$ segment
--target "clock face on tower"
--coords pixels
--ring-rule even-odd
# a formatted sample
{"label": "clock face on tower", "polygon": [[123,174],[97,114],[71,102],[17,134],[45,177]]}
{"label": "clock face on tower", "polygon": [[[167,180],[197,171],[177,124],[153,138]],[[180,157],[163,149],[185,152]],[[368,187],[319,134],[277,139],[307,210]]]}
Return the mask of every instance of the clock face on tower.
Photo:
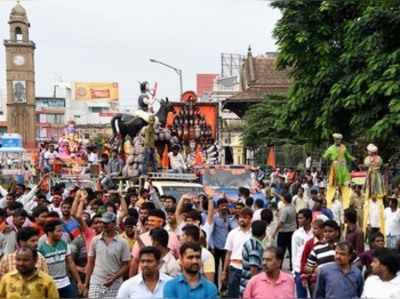
{"label": "clock face on tower", "polygon": [[13,57],[13,61],[15,65],[20,66],[24,65],[25,63],[25,57],[21,55],[16,55]]}

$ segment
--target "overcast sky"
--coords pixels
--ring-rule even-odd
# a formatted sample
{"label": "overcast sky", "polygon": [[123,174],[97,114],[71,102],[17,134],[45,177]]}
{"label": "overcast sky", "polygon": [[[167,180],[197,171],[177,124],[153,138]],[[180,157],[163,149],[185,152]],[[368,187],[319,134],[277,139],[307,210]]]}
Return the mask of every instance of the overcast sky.
{"label": "overcast sky", "polygon": [[[260,0],[31,0],[20,2],[27,9],[31,27],[30,37],[36,44],[36,96],[51,96],[52,84],[56,79],[61,78],[65,81],[115,81],[120,83],[120,98],[125,105],[131,101],[136,101],[138,93],[138,81],[148,80],[153,83],[158,82],[159,90],[157,96],[175,98],[178,94],[179,85],[177,75],[172,71],[160,65],[150,63],[149,58],[158,59],[183,70],[184,90],[195,89],[195,77],[197,73],[220,73],[220,56],[221,52],[246,54],[248,45],[252,45],[253,55],[276,50],[275,42],[272,37],[272,30],[280,15],[278,10],[272,9],[267,2]],[[0,40],[8,38],[8,19],[11,8],[16,4],[12,1],[0,0]],[[5,87],[5,55],[3,45],[0,57],[0,89]]]}

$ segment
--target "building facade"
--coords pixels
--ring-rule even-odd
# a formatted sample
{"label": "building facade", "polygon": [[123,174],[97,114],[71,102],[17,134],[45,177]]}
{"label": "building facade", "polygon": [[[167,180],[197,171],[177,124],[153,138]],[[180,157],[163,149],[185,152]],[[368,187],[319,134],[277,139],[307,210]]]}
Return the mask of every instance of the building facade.
{"label": "building facade", "polygon": [[65,119],[66,107],[66,103],[65,98],[49,97],[36,97],[36,111],[37,133],[36,137],[38,141],[50,141],[55,142],[59,140],[59,138],[63,136],[64,132],[64,128],[66,123]]}
{"label": "building facade", "polygon": [[[252,149],[245,147],[241,140],[241,135],[244,122],[243,118],[247,110],[253,105],[259,103],[265,99],[268,95],[283,94],[287,93],[290,85],[290,82],[286,72],[278,70],[275,65],[277,53],[267,53],[254,57],[249,47],[247,57],[241,61],[239,78],[235,77],[230,79],[233,83],[230,84],[232,90],[231,94],[223,94],[227,96],[221,100],[222,122],[220,133],[220,137],[221,144],[225,149],[225,161],[234,163],[235,164],[242,163],[251,165],[255,163],[255,154]],[[225,82],[224,86],[230,85]]]}

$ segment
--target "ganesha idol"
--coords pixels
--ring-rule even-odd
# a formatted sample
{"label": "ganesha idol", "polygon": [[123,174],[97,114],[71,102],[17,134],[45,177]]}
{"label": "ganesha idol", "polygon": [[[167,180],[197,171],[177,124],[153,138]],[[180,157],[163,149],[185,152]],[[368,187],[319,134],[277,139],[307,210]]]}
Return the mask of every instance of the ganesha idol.
{"label": "ganesha idol", "polygon": [[60,138],[58,146],[58,152],[61,159],[65,161],[70,159],[73,157],[78,157],[82,158],[86,154],[82,146],[82,141],[79,132],[75,126],[75,122],[70,121],[64,130],[64,136]]}

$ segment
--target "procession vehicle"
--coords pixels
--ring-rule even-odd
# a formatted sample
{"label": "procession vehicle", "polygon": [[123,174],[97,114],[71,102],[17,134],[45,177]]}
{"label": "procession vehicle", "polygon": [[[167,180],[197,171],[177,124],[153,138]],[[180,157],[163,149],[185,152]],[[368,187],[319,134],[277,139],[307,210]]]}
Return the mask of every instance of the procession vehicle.
{"label": "procession vehicle", "polygon": [[178,200],[185,194],[189,193],[192,194],[197,194],[204,193],[204,189],[203,185],[199,183],[199,178],[195,174],[191,173],[160,173],[150,173],[148,182],[146,183],[151,185],[157,192],[159,196],[167,195],[172,196]]}
{"label": "procession vehicle", "polygon": [[29,177],[32,177],[32,166],[29,159],[27,157],[25,148],[23,148],[23,144],[21,135],[17,134],[5,134],[1,136],[0,158],[1,168],[1,183],[6,185],[10,182],[15,181],[19,183],[24,183],[25,179],[29,179]]}
{"label": "procession vehicle", "polygon": [[179,173],[157,172],[150,173],[146,176],[142,176],[129,178],[123,177],[114,177],[113,180],[118,189],[122,193],[126,193],[129,188],[134,187],[138,189],[145,189],[149,190],[153,188],[158,197],[168,195],[172,196],[179,200],[183,194],[191,193],[192,194],[197,194],[204,193],[204,189],[198,177],[193,173]]}
{"label": "procession vehicle", "polygon": [[212,197],[215,201],[222,197],[227,198],[232,204],[239,200],[239,188],[244,187],[250,189],[250,195],[254,200],[261,199],[267,204],[266,196],[261,191],[258,184],[259,179],[258,174],[259,169],[248,165],[212,165],[203,167],[200,170],[201,176],[201,180],[207,195]]}

